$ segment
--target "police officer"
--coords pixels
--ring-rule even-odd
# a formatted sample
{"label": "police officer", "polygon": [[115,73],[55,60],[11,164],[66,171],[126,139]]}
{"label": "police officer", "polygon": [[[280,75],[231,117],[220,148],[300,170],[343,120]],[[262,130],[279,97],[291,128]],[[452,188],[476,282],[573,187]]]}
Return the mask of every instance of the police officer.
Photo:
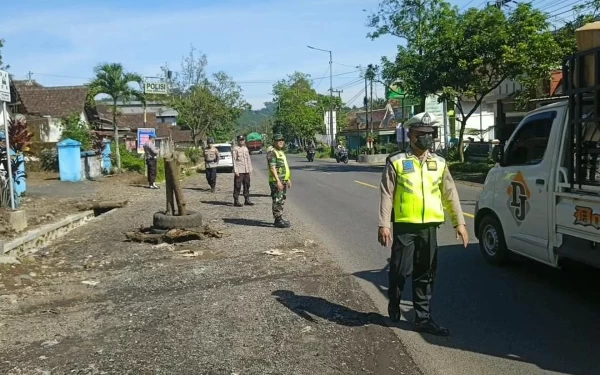
{"label": "police officer", "polygon": [[143,147],[145,155],[145,160],[147,167],[148,185],[150,189],[156,189],[160,188],[155,184],[157,173],[157,160],[159,152],[155,145],[155,135],[150,135],[148,140]]}
{"label": "police officer", "polygon": [[[235,178],[234,176],[234,188],[233,195],[235,207],[252,206],[255,204],[250,201],[250,184],[252,169],[252,164],[250,154],[245,142],[246,140],[243,135],[239,135],[237,138],[238,145],[233,148],[232,153]],[[244,204],[239,203],[239,196],[242,189],[243,185]]]}
{"label": "police officer", "polygon": [[[388,311],[390,318],[394,321],[400,321],[400,304],[402,291],[407,277],[412,273],[413,304],[416,316],[415,321],[415,330],[441,336],[449,336],[449,330],[435,323],[430,314],[430,302],[437,264],[437,241],[436,230],[445,221],[444,208],[448,212],[457,235],[466,247],[468,243],[468,236],[457,190],[444,158],[428,151],[433,145],[433,125],[438,122],[432,114],[425,112],[414,116],[403,125],[408,131],[410,146],[406,152],[397,152],[388,156],[380,185],[380,203],[378,241],[383,246],[392,246],[389,272]],[[393,223],[393,239],[390,230],[390,216]]]}
{"label": "police officer", "polygon": [[284,137],[280,134],[274,134],[273,139],[273,147],[268,148],[267,157],[269,172],[269,182],[272,200],[272,211],[274,219],[274,226],[280,228],[290,228],[290,223],[283,219],[283,209],[285,202],[287,189],[292,187],[291,178],[291,173],[286,156],[283,150],[285,145]]}
{"label": "police officer", "polygon": [[207,146],[204,152],[205,168],[206,178],[212,192],[214,193],[216,188],[217,168],[220,156],[218,150],[214,145],[214,141],[211,137],[207,141]]}

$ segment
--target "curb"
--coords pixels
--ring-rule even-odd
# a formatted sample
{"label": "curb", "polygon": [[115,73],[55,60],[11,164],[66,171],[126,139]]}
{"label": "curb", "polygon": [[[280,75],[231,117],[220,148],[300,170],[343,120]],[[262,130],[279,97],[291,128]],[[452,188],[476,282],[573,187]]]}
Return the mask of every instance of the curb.
{"label": "curb", "polygon": [[30,231],[24,235],[15,239],[5,242],[0,240],[0,255],[12,252],[22,253],[42,246],[62,236],[72,230],[83,225],[95,217],[93,209],[77,214],[71,215],[55,223],[48,224],[36,229]]}

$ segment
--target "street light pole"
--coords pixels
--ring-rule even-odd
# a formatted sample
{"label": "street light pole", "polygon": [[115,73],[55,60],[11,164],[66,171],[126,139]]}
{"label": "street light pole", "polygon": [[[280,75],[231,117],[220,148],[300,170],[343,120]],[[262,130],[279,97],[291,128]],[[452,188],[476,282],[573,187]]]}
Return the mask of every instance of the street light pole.
{"label": "street light pole", "polygon": [[329,61],[330,71],[330,87],[329,91],[330,95],[329,94],[330,99],[329,108],[330,106],[329,115],[329,131],[331,139],[330,145],[333,147],[334,145],[334,141],[335,137],[333,123],[333,84],[332,63],[333,65],[332,56],[332,51],[318,48],[310,46],[307,46],[308,48],[319,51],[328,52],[330,57]]}

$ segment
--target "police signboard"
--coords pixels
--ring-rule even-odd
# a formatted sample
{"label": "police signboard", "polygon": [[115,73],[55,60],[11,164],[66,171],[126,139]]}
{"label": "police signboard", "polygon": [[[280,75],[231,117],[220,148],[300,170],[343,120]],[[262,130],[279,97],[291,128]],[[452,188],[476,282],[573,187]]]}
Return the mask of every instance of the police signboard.
{"label": "police signboard", "polygon": [[147,143],[149,138],[151,135],[156,136],[156,130],[153,128],[138,128],[137,131],[137,149],[138,153],[144,153],[144,149],[143,146]]}
{"label": "police signboard", "polygon": [[145,81],[144,84],[144,93],[149,94],[164,94],[164,95],[168,94],[168,83],[164,81]]}
{"label": "police signboard", "polygon": [[1,70],[0,71],[0,102],[10,102],[11,100],[10,84],[10,80],[8,72]]}

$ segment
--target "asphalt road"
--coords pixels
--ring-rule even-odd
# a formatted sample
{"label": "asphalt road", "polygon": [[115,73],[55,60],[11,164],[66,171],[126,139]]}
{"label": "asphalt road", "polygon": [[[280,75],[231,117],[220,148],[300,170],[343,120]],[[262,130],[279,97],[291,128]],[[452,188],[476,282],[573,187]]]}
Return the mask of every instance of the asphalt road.
{"label": "asphalt road", "polygon": [[[600,336],[600,311],[599,272],[582,268],[566,271],[559,271],[527,260],[517,259],[508,267],[497,268],[484,263],[472,229],[474,205],[480,188],[457,184],[471,237],[471,244],[466,250],[458,245],[453,228],[449,224],[441,227],[438,238],[440,248],[438,272],[432,306],[435,320],[451,330],[451,338],[440,338],[411,331],[409,322],[403,321],[394,329],[425,374],[600,374],[598,343]],[[390,252],[376,243],[378,200],[378,185],[382,168],[352,164],[345,165],[319,160],[309,164],[304,157],[290,155],[293,187],[289,192],[287,208],[298,218],[309,223],[328,245],[337,260],[347,272],[355,275],[373,299],[381,314],[386,314],[387,264]],[[403,303],[404,319],[413,320],[410,288],[407,284]],[[256,156],[255,166],[265,165],[264,156]]]}

